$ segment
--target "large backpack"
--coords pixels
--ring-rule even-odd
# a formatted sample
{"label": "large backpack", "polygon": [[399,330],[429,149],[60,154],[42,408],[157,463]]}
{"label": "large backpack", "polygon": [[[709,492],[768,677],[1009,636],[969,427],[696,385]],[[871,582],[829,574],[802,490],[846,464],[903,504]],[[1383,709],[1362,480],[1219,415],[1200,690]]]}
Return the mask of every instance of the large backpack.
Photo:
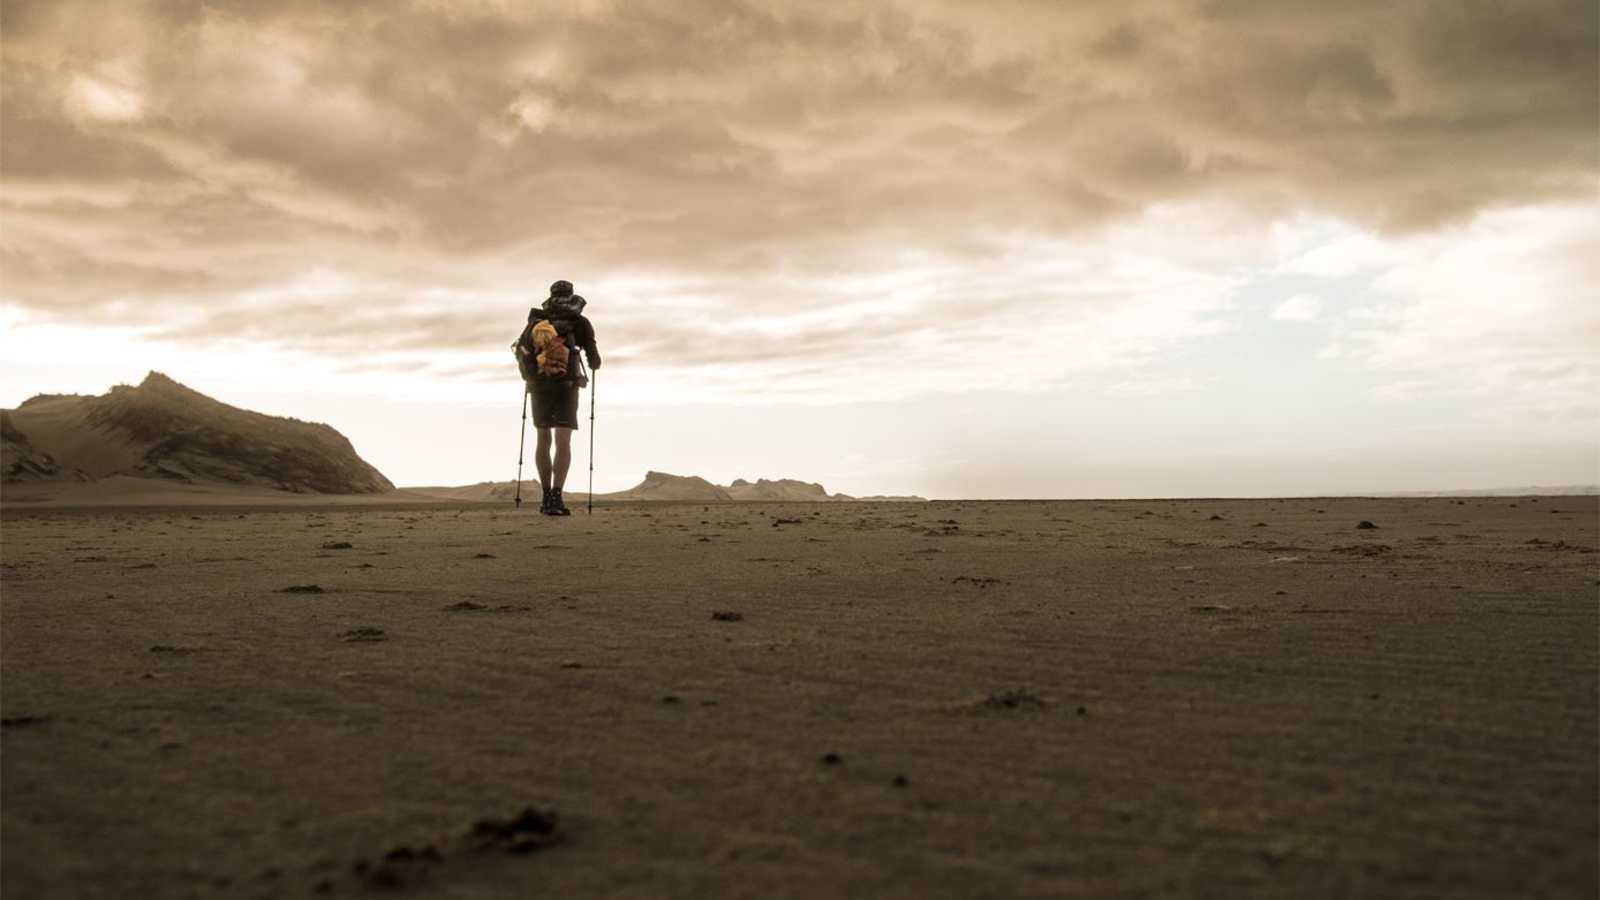
{"label": "large backpack", "polygon": [[574,369],[582,370],[578,360],[577,324],[587,302],[580,296],[550,297],[542,306],[530,310],[528,324],[512,347],[524,382],[532,382],[537,376],[549,379],[567,379]]}

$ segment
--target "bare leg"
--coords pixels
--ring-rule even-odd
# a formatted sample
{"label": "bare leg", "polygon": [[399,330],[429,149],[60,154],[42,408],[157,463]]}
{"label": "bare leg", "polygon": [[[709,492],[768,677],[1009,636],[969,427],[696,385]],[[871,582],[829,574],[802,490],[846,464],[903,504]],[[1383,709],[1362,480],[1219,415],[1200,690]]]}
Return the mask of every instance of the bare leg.
{"label": "bare leg", "polygon": [[563,489],[571,463],[571,443],[572,429],[566,428],[555,428],[554,432],[555,442],[555,451],[553,463],[553,482],[555,489]]}
{"label": "bare leg", "polygon": [[[535,462],[542,488],[546,493],[550,490],[552,482],[552,462],[550,454],[552,437],[550,428],[536,428],[536,435]],[[564,468],[562,474],[563,480],[565,473]],[[569,434],[569,430],[561,429]]]}

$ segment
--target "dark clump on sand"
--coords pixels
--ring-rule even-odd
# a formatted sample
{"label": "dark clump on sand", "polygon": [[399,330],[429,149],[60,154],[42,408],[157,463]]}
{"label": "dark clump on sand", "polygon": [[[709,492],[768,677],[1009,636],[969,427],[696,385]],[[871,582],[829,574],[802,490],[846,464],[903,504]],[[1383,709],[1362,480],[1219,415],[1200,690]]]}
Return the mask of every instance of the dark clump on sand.
{"label": "dark clump on sand", "polygon": [[[555,813],[529,807],[510,819],[482,819],[475,822],[462,835],[420,845],[398,844],[382,854],[377,860],[357,859],[348,866],[348,873],[361,886],[388,891],[437,884],[449,876],[443,871],[453,868],[469,875],[473,867],[471,856],[488,851],[498,851],[515,856],[525,855],[556,845],[560,840]],[[337,885],[335,878],[321,877],[313,885],[313,893],[330,893]]]}
{"label": "dark clump on sand", "polygon": [[1043,709],[1048,705],[1044,699],[1028,690],[1019,688],[996,692],[971,702],[964,704],[960,707],[963,711],[976,713],[1039,710]]}
{"label": "dark clump on sand", "polygon": [[472,832],[478,850],[500,850],[513,854],[526,854],[551,846],[559,841],[556,812],[542,811],[529,807],[516,816],[509,819],[483,819],[473,823]]}
{"label": "dark clump on sand", "polygon": [[22,715],[10,717],[0,718],[0,729],[15,729],[46,724],[51,721],[51,717],[46,715]]}

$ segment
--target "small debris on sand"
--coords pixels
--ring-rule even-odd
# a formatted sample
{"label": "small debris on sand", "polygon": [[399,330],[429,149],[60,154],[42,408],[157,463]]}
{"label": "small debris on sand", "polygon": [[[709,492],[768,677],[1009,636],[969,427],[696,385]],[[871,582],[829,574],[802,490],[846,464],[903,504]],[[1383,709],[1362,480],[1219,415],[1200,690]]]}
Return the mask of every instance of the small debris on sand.
{"label": "small debris on sand", "polygon": [[361,627],[341,633],[340,638],[345,642],[379,642],[387,640],[384,630],[371,627]]}
{"label": "small debris on sand", "polygon": [[486,609],[485,605],[466,600],[464,600],[441,608],[445,611],[476,611]]}
{"label": "small debris on sand", "polygon": [[0,729],[13,729],[47,724],[51,721],[51,717],[47,715],[22,715],[0,719]]}
{"label": "small debris on sand", "polygon": [[[351,873],[368,887],[385,890],[400,889],[427,879],[433,866],[444,862],[444,855],[432,844],[425,845],[418,849],[402,844],[388,850],[375,865],[364,859],[359,859],[350,865]],[[320,880],[313,886],[313,893],[329,893],[334,887],[333,881],[325,878]]]}
{"label": "small debris on sand", "polygon": [[891,782],[892,786],[898,788],[904,788],[908,787],[910,783],[908,777],[902,774],[894,777]]}
{"label": "small debris on sand", "polygon": [[338,550],[353,549],[353,543],[345,541],[336,541],[334,542],[326,542],[321,545],[321,549],[328,550]]}
{"label": "small debris on sand", "polygon": [[1002,583],[1001,579],[995,577],[983,576],[957,576],[950,583],[955,584],[966,582],[975,585],[981,588],[985,588],[991,585]]}
{"label": "small debris on sand", "polygon": [[821,764],[825,766],[837,766],[842,764],[843,760],[841,756],[835,752],[828,752],[820,758]]}
{"label": "small debris on sand", "polygon": [[439,860],[440,856],[436,848],[432,844],[424,846],[421,850],[414,850],[406,845],[399,846],[387,852],[383,857],[383,861],[407,861],[421,859]]}
{"label": "small debris on sand", "polygon": [[199,652],[199,648],[167,645],[154,645],[149,648],[149,652],[170,655],[190,655]]}
{"label": "small debris on sand", "polygon": [[279,592],[288,593],[306,593],[319,594],[327,592],[320,585],[314,584],[308,584],[304,585],[292,585],[284,588]]}
{"label": "small debris on sand", "polygon": [[734,622],[740,621],[744,618],[741,613],[733,611],[714,611],[711,615],[711,619],[715,621]]}
{"label": "small debris on sand", "polygon": [[1357,529],[1366,530],[1376,529],[1377,527],[1374,523],[1368,520],[1361,520],[1356,527]]}
{"label": "small debris on sand", "polygon": [[492,559],[496,558],[494,554],[492,554],[485,552],[481,552],[476,554],[474,558],[479,559]]}
{"label": "small debris on sand", "polygon": [[1019,688],[992,693],[983,698],[961,705],[959,710],[974,713],[985,713],[1027,710],[1043,710],[1047,705],[1044,699],[1026,689]]}
{"label": "small debris on sand", "polygon": [[526,854],[551,846],[559,841],[556,812],[542,812],[529,806],[517,816],[509,820],[487,819],[479,820],[472,825],[471,834],[478,841],[476,850],[491,850],[498,849],[511,854]]}

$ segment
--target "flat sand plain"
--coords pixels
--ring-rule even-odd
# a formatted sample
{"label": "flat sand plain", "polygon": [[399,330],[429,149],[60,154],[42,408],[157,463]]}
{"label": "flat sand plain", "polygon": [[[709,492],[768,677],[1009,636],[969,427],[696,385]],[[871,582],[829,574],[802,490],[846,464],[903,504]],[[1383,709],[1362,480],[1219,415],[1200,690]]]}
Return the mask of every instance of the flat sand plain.
{"label": "flat sand plain", "polygon": [[1597,889],[1597,685],[1600,681],[1596,497],[1537,498],[606,506],[559,521],[505,506],[5,509],[0,633],[3,723],[0,890],[10,898],[361,896],[382,889],[420,897],[1594,897]]}

